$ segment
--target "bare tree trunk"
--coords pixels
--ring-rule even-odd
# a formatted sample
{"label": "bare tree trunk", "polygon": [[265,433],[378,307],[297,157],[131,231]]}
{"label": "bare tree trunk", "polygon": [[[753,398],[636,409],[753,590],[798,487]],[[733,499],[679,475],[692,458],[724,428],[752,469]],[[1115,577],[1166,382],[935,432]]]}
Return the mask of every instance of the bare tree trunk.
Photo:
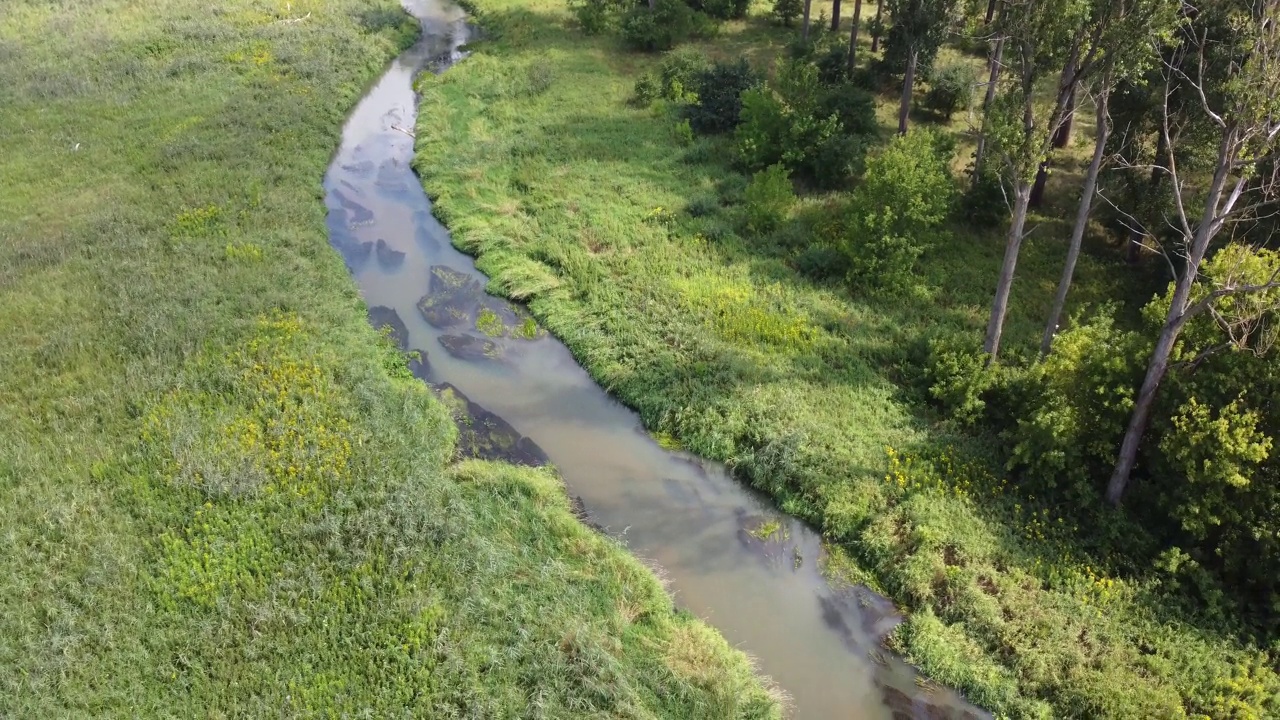
{"label": "bare tree trunk", "polygon": [[812,0],[805,0],[803,15],[802,38],[807,41],[810,33],[811,11]]}
{"label": "bare tree trunk", "polygon": [[834,32],[839,30],[841,19],[841,0],[833,0],[833,12],[830,29]]}
{"label": "bare tree trunk", "polygon": [[656,0],[648,0],[648,6],[650,11],[652,12],[656,11]]}
{"label": "bare tree trunk", "polygon": [[1076,83],[1073,82],[1069,92],[1064,111],[1064,117],[1062,122],[1054,136],[1053,143],[1053,147],[1059,149],[1065,148],[1071,143],[1074,127],[1074,118],[1076,107]]}
{"label": "bare tree trunk", "polygon": [[870,48],[870,52],[874,53],[878,51],[879,44],[882,25],[883,9],[887,0],[877,0],[877,6],[875,18],[875,27],[872,36],[872,43]]}
{"label": "bare tree trunk", "polygon": [[998,0],[989,0],[984,20],[984,25],[990,25],[993,20]]}
{"label": "bare tree trunk", "polygon": [[[1076,87],[1078,83],[1075,77],[1077,69],[1076,62],[1077,49],[1066,64],[1061,74],[1059,86],[1060,90],[1067,89],[1062,112],[1062,118],[1052,137],[1052,147],[1058,149],[1065,148],[1070,142],[1074,118]],[[1030,205],[1037,208],[1042,206],[1050,167],[1049,158],[1040,163],[1030,199]]]}
{"label": "bare tree trunk", "polygon": [[1185,269],[1177,278],[1171,303],[1154,349],[1117,457],[1117,461],[1106,490],[1106,501],[1118,506],[1129,481],[1141,442],[1147,428],[1159,386],[1167,372],[1171,352],[1190,315],[1190,297],[1201,264],[1213,237],[1220,228],[1220,224],[1230,210],[1234,197],[1227,200],[1225,213],[1220,207],[1226,179],[1234,159],[1233,152],[1237,140],[1233,131],[1229,130],[1223,136],[1214,175],[1205,200],[1204,208],[1187,253]]}
{"label": "bare tree trunk", "polygon": [[855,67],[857,44],[859,30],[862,0],[855,0],[850,39],[847,61],[847,69],[851,75]]}
{"label": "bare tree trunk", "polygon": [[983,128],[979,135],[975,152],[974,171],[972,179],[976,185],[980,177],[986,149],[986,111],[994,99],[1001,68],[1004,45],[1004,38],[996,38],[989,62],[989,76],[983,106],[984,117]]}
{"label": "bare tree trunk", "polygon": [[999,351],[1004,319],[1007,313],[1008,302],[1021,243],[1023,238],[1031,185],[1019,178],[1014,186],[1014,203],[1012,220],[1007,239],[1006,249],[984,344],[984,351],[989,355],[988,362],[994,362],[998,355]]}
{"label": "bare tree trunk", "polygon": [[909,114],[918,60],[918,51],[913,49],[910,53],[905,73],[898,119],[898,131],[900,135],[905,135],[908,130]]}
{"label": "bare tree trunk", "polygon": [[1109,79],[1104,77],[1096,105],[1096,120],[1097,130],[1094,153],[1086,175],[1062,274],[1042,339],[1040,351],[1042,356],[1049,354],[1058,328],[1081,248],[1083,238],[1089,219],[1098,177],[1105,153],[1105,147],[1110,130],[1107,108],[1109,93]]}

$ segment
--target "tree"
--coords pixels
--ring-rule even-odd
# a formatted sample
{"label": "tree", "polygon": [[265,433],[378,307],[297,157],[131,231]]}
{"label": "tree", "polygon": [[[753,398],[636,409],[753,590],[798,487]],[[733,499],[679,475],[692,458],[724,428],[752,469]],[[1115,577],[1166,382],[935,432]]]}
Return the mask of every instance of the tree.
{"label": "tree", "polygon": [[[1053,138],[1063,119],[1068,97],[1074,84],[1092,76],[1101,58],[1106,14],[1095,12],[1096,8],[1087,0],[1013,0],[1005,3],[996,31],[1005,39],[1005,52],[1013,55],[1007,66],[1016,72],[1013,87],[995,99],[987,111],[987,142],[997,150],[1002,164],[1002,175],[1012,190],[1011,220],[1006,242],[1006,248],[985,337],[984,349],[992,363],[997,358],[1019,251],[1023,239],[1032,186],[1039,164],[1050,149]],[[1043,67],[1075,67],[1069,77],[1060,80],[1053,98],[1048,104],[1038,102],[1037,87]]]}
{"label": "tree", "polygon": [[809,37],[811,20],[811,12],[812,0],[804,0],[802,34],[802,38],[807,41]]}
{"label": "tree", "polygon": [[872,32],[872,42],[870,50],[873,54],[878,51],[881,35],[883,31],[883,10],[887,0],[877,0],[876,7],[876,13],[873,21]]}
{"label": "tree", "polygon": [[862,0],[855,0],[854,11],[851,27],[849,48],[847,58],[847,70],[851,75],[855,67],[857,44],[859,29],[861,12]]}
{"label": "tree", "polygon": [[[841,18],[841,0],[833,0],[833,13],[831,23],[831,31],[836,33],[839,29]],[[856,11],[855,13],[855,23],[856,21]]]}
{"label": "tree", "polygon": [[[1110,96],[1117,84],[1142,75],[1157,57],[1158,46],[1163,40],[1163,34],[1171,33],[1177,18],[1174,7],[1165,0],[1129,0],[1125,2],[1112,2],[1104,10],[1113,13],[1108,32],[1102,41],[1107,48],[1096,83],[1095,107],[1096,129],[1094,152],[1085,177],[1062,274],[1042,339],[1040,351],[1043,356],[1049,353],[1060,322],[1091,211],[1099,175],[1105,156],[1111,131]],[[1064,121],[1053,141],[1055,147],[1062,140],[1063,128],[1069,127],[1069,119]],[[1131,42],[1135,38],[1151,37],[1153,42]],[[1073,102],[1076,89],[1072,88],[1069,103]]]}
{"label": "tree", "polygon": [[1166,146],[1167,163],[1162,169],[1172,185],[1174,205],[1173,221],[1181,234],[1177,252],[1182,263],[1169,263],[1174,276],[1169,301],[1106,491],[1107,501],[1118,505],[1128,485],[1160,385],[1170,368],[1170,358],[1188,321],[1206,313],[1222,327],[1235,328],[1229,335],[1232,344],[1241,345],[1255,340],[1257,324],[1280,306],[1280,263],[1259,272],[1256,252],[1240,252],[1238,261],[1202,279],[1201,268],[1212,248],[1230,241],[1235,227],[1275,202],[1280,185],[1275,156],[1280,128],[1280,3],[1275,0],[1220,0],[1203,5],[1181,31],[1184,38],[1182,57],[1164,65],[1165,99],[1172,97],[1179,85],[1197,98],[1201,117],[1216,129],[1217,148],[1203,180],[1191,178],[1183,165],[1185,151],[1172,141],[1173,125],[1178,119],[1167,101],[1163,105],[1160,131]]}
{"label": "tree", "polygon": [[930,68],[944,39],[956,0],[889,0],[894,21],[886,42],[886,61],[892,69],[902,72],[904,78],[899,111],[899,135],[907,132],[910,106],[916,77],[919,68]]}

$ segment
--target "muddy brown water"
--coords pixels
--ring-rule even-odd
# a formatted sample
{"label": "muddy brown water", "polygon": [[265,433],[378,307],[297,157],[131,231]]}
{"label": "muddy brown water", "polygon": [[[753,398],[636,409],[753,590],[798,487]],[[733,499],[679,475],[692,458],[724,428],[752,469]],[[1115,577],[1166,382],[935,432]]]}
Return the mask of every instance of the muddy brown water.
{"label": "muddy brown water", "polygon": [[910,667],[879,648],[879,639],[899,620],[890,602],[862,588],[832,586],[820,571],[821,536],[732,478],[721,465],[683,453],[664,450],[642,429],[638,416],[600,389],[561,343],[539,331],[522,310],[482,293],[486,280],[469,257],[453,248],[447,230],[432,217],[430,203],[410,165],[417,112],[411,79],[419,71],[441,72],[465,56],[461,49],[470,31],[463,12],[445,0],[406,0],[406,8],[423,22],[423,39],[397,59],[357,105],[344,127],[342,143],[324,180],[331,243],[343,255],[370,309],[370,318],[406,349],[424,351],[411,365],[415,375],[432,384],[459,416],[467,415],[461,444],[464,451],[531,464],[548,461],[558,468],[585,519],[661,569],[679,605],[707,620],[789,694],[794,718],[954,718],[987,717],[946,689],[919,686]]}

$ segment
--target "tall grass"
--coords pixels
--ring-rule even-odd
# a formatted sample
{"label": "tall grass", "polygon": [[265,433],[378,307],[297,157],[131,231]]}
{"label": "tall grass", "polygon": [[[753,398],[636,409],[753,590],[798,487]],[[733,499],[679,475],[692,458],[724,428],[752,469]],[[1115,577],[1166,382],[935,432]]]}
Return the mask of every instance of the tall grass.
{"label": "tall grass", "polygon": [[[1280,712],[1274,660],[1233,635],[1231,623],[1208,623],[1169,589],[1170,577],[1089,550],[1100,546],[1071,523],[1071,515],[1020,490],[987,459],[999,455],[984,439],[950,436],[912,389],[929,337],[966,334],[979,338],[1003,249],[999,233],[959,228],[921,260],[919,286],[888,296],[797,272],[840,195],[808,196],[781,227],[763,235],[751,230],[742,201],[747,181],[734,167],[731,141],[706,137],[687,147],[670,106],[638,109],[628,102],[638,78],[655,70],[660,59],[627,53],[613,37],[580,35],[561,0],[476,0],[489,39],[451,73],[424,81],[416,166],[459,246],[474,254],[498,291],[527,299],[536,317],[565,341],[598,381],[640,412],[650,429],[697,453],[730,463],[743,478],[772,493],[783,508],[811,520],[878,585],[912,612],[892,642],[931,675],[966,692],[978,703],[1010,717],[1257,718]],[[1006,331],[1014,354],[1034,346],[1065,251],[1065,193],[1052,199],[1024,248]],[[764,69],[789,39],[755,9],[752,19],[727,24],[717,38],[698,45],[709,56],[750,58]],[[1151,280],[1091,252],[1078,273],[1072,300],[1080,307],[1111,298],[1150,295]],[[527,79],[531,66],[543,66],[551,81],[534,88]]]}
{"label": "tall grass", "polygon": [[558,480],[548,472],[477,463],[452,464],[456,434],[447,414],[368,325],[353,283],[326,240],[320,182],[347,110],[390,57],[412,40],[417,28],[389,0],[13,1],[0,12],[0,662],[0,717],[170,716],[669,717],[773,717],[778,699],[752,674],[748,661],[699,621],[677,612],[653,574],[621,548],[575,521]]}

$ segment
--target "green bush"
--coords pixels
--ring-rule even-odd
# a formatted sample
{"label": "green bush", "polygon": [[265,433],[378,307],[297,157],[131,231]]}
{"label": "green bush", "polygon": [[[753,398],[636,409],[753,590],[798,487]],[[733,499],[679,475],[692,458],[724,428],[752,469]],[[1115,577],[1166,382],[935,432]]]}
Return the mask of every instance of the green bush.
{"label": "green bush", "polygon": [[1009,218],[1009,208],[1001,180],[995,172],[984,171],[974,180],[971,167],[969,171],[969,182],[964,192],[962,200],[956,206],[958,218],[965,224],[977,228],[988,229],[998,227]]}
{"label": "green bush", "polygon": [[923,99],[924,106],[931,111],[949,120],[955,111],[969,108],[975,77],[972,66],[964,64],[953,64],[934,70],[929,81],[930,86]]}
{"label": "green bush", "polygon": [[693,102],[697,100],[694,90],[697,86],[697,79],[704,70],[708,68],[708,61],[702,53],[694,48],[681,47],[664,54],[659,70],[660,86],[663,97],[678,102]]}
{"label": "green bush", "polygon": [[786,168],[780,164],[775,164],[755,174],[745,192],[746,202],[747,226],[750,231],[758,233],[767,233],[779,225],[786,216],[795,200],[794,192]]}
{"label": "green bush", "polygon": [[597,35],[614,29],[627,5],[617,0],[570,0],[569,7],[583,33],[589,35]]}
{"label": "green bush", "polygon": [[740,59],[736,62],[718,62],[698,73],[695,80],[696,101],[684,110],[693,130],[701,134],[713,134],[731,131],[739,124],[742,105],[742,93],[760,84],[760,78],[745,59]]}
{"label": "green bush", "polygon": [[625,44],[633,49],[648,52],[655,52],[669,50],[692,34],[695,22],[695,11],[679,0],[656,0],[654,8],[650,9],[647,4],[636,4],[623,14],[620,24],[620,33]]}
{"label": "green bush", "polygon": [[882,290],[898,289],[912,282],[915,263],[935,235],[950,209],[956,190],[949,171],[949,148],[933,133],[917,131],[907,136],[895,137],[886,147],[868,161],[864,179],[852,195],[849,211],[851,217],[844,243],[851,265],[851,279],[864,286]]}
{"label": "green bush", "polygon": [[833,85],[824,93],[820,113],[824,115],[834,115],[839,121],[845,133],[855,135],[873,135],[879,130],[875,112],[875,97],[870,93],[850,83],[842,82]]}
{"label": "green bush", "polygon": [[645,73],[638,78],[635,83],[632,96],[629,101],[633,106],[644,108],[649,106],[655,100],[661,96],[661,87],[658,82],[651,74]]}
{"label": "green bush", "polygon": [[712,18],[723,20],[745,18],[749,5],[749,0],[689,0],[690,6],[704,13]]}
{"label": "green bush", "polygon": [[781,161],[793,171],[826,188],[838,187],[856,173],[860,165],[865,144],[850,138],[839,116],[843,112],[855,123],[862,124],[866,117],[865,96],[860,94],[843,105],[830,100],[832,90],[819,81],[817,66],[807,60],[780,61],[774,86],[750,90],[743,94],[741,120],[736,136],[739,158],[748,168],[758,169]]}
{"label": "green bush", "polygon": [[803,0],[773,0],[772,13],[777,20],[787,27],[791,27],[795,20],[800,17],[803,11]]}
{"label": "green bush", "polygon": [[1025,410],[1013,428],[1006,431],[1013,445],[1009,466],[1020,471],[1024,478],[1076,500],[1095,503],[1101,487],[1096,486],[1098,479],[1108,477],[1132,407],[1135,391],[1142,374],[1146,343],[1140,335],[1117,328],[1109,312],[1104,312],[1057,335],[1051,355],[1026,370],[1028,380]]}

